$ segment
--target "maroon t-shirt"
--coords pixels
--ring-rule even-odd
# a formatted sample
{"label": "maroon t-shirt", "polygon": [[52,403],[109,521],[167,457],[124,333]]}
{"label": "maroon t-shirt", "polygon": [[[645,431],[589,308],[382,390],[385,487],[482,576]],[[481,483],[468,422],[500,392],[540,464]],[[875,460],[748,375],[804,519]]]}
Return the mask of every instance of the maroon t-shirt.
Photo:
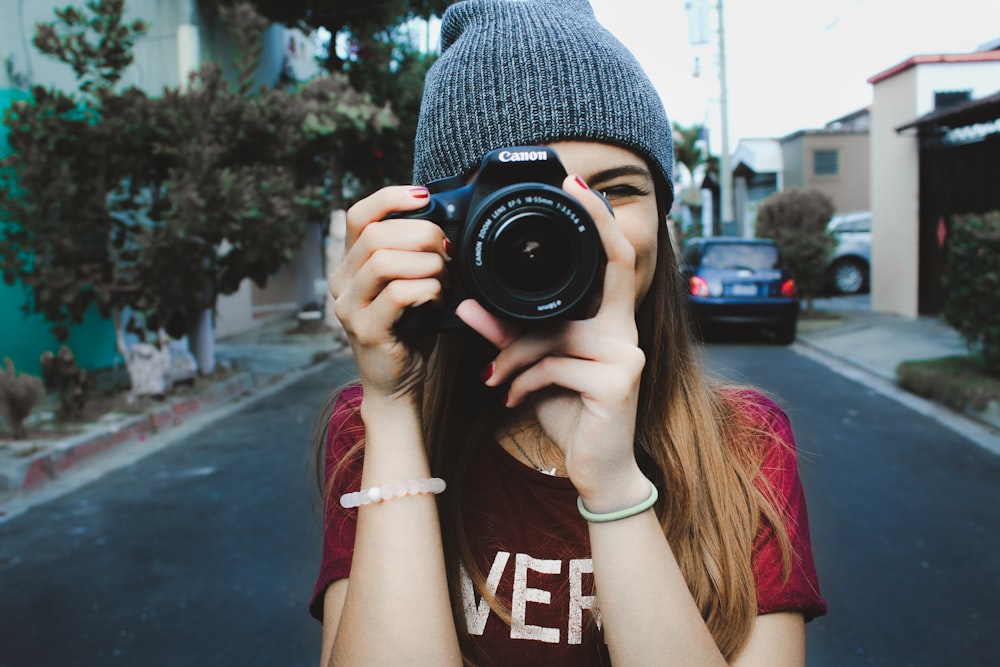
{"label": "maroon t-shirt", "polygon": [[[470,468],[464,496],[474,553],[480,554],[479,567],[499,599],[508,603],[513,623],[508,626],[474,591],[470,580],[463,574],[464,604],[467,624],[480,650],[480,663],[503,665],[610,665],[597,617],[587,524],[576,508],[577,492],[568,478],[550,476],[523,465],[493,442],[482,448]],[[753,566],[758,587],[758,612],[762,614],[784,611],[800,612],[809,620],[827,611],[819,590],[810,545],[805,501],[797,470],[794,442],[787,418],[778,406],[757,392],[746,396],[753,420],[771,424],[775,433],[791,446],[770,444],[762,469],[777,492],[782,511],[789,517],[788,532],[793,551],[791,575],[784,581],[780,548],[770,525],[764,522],[755,542]],[[322,621],[324,591],[332,581],[350,576],[357,512],[337,507],[331,508],[326,525],[321,569],[310,606],[311,615]],[[344,391],[334,410],[327,450],[327,474],[364,429],[357,410],[362,392],[355,386]],[[348,473],[337,478],[345,483],[333,490],[333,497],[358,488],[360,456]]]}

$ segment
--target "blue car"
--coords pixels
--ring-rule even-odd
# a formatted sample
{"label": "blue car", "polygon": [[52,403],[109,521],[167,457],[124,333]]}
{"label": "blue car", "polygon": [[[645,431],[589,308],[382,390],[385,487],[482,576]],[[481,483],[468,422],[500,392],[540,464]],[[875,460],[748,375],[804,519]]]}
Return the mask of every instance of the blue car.
{"label": "blue car", "polygon": [[688,300],[697,326],[702,335],[737,325],[756,327],[772,335],[777,343],[788,345],[795,339],[800,306],[794,283],[776,243],[769,239],[726,237],[701,237],[688,240],[681,255],[681,271],[688,285]]}

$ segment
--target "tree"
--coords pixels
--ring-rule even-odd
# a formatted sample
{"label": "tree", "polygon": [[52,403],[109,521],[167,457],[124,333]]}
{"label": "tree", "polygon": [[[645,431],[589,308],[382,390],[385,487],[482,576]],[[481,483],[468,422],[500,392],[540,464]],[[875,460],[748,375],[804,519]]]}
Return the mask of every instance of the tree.
{"label": "tree", "polygon": [[702,140],[705,128],[701,125],[693,125],[686,127],[677,123],[673,123],[673,141],[675,161],[686,166],[692,174],[697,167],[711,157],[703,149],[704,144]]}
{"label": "tree", "polygon": [[348,137],[394,126],[393,115],[350,87],[345,74],[330,75],[289,91],[255,87],[251,81],[260,55],[260,37],[266,22],[245,2],[225,12],[241,51],[237,85],[225,81],[217,63],[205,63],[186,90],[168,90],[156,100],[133,88],[118,93],[113,87],[131,61],[131,45],[147,27],[140,20],[127,27],[121,23],[124,0],[91,0],[85,13],[72,8],[58,11],[56,23],[40,26],[36,46],[73,67],[80,81],[78,96],[36,86],[31,100],[15,104],[5,119],[13,152],[0,166],[0,218],[9,221],[0,238],[5,281],[21,281],[31,293],[25,310],[44,314],[59,341],[66,340],[69,322],[79,322],[92,306],[117,323],[119,351],[127,361],[121,318],[126,308],[139,312],[151,332],[163,328],[176,337],[187,333],[192,322],[222,294],[233,293],[247,277],[261,285],[297,252],[307,223],[325,220],[333,194],[329,173]]}
{"label": "tree", "polygon": [[828,196],[818,190],[793,187],[771,195],[762,202],[757,212],[756,233],[758,237],[773,239],[777,242],[795,280],[798,293],[806,302],[806,311],[809,316],[814,314],[813,299],[820,294],[825,286],[830,255],[835,245],[835,240],[826,228],[834,209],[834,204]]}

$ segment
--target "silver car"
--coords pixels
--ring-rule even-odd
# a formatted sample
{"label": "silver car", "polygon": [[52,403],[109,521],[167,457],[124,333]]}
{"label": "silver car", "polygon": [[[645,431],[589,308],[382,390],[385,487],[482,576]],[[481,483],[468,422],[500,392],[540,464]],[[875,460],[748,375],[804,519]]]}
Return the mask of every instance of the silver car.
{"label": "silver car", "polygon": [[834,214],[826,228],[837,241],[831,260],[829,270],[830,283],[834,291],[839,294],[856,294],[867,292],[869,288],[871,241],[871,223],[872,217],[869,211]]}

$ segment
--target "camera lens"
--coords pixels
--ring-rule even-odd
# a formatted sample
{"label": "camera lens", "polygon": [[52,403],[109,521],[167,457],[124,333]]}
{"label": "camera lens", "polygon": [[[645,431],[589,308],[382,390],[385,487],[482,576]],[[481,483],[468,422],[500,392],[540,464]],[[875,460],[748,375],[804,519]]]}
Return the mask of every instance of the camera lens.
{"label": "camera lens", "polygon": [[493,251],[496,262],[494,267],[498,281],[515,291],[528,295],[552,293],[562,287],[569,279],[572,266],[571,243],[564,229],[548,216],[531,213],[526,213],[509,219],[494,239]]}

